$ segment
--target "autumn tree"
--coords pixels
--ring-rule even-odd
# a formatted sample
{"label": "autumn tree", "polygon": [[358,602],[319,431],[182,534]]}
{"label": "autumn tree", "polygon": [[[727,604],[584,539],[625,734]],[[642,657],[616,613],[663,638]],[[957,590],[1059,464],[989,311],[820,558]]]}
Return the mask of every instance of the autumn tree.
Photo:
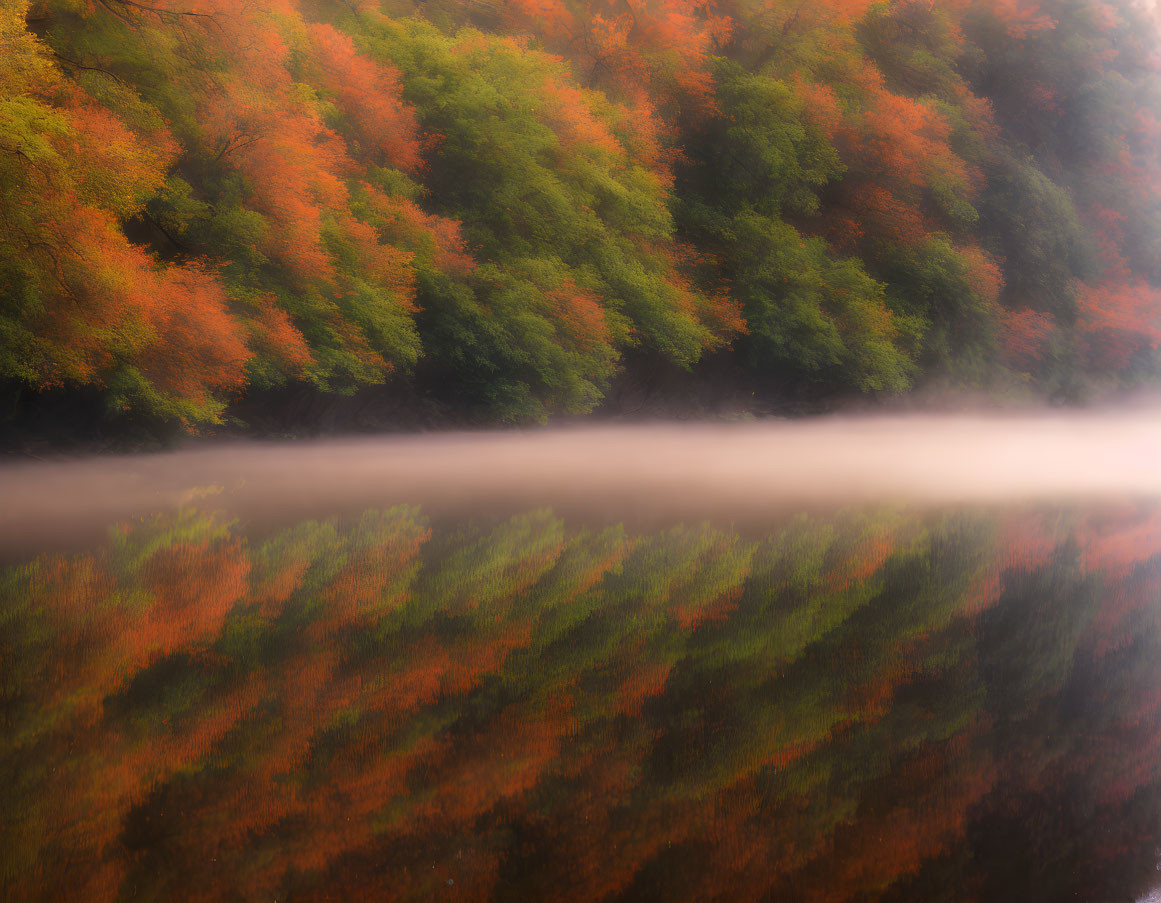
{"label": "autumn tree", "polygon": [[128,239],[122,223],[139,214],[148,198],[159,189],[177,148],[164,124],[120,82],[104,87],[104,104],[66,76],[46,45],[26,29],[29,3],[17,3],[0,12],[0,44],[5,49],[0,67],[0,218],[0,269],[4,274],[0,362],[4,375],[42,387],[65,384],[106,386],[114,406],[136,406],[190,423],[216,419],[226,398],[243,386],[248,356],[245,333],[231,314],[224,288],[207,260],[167,264]]}

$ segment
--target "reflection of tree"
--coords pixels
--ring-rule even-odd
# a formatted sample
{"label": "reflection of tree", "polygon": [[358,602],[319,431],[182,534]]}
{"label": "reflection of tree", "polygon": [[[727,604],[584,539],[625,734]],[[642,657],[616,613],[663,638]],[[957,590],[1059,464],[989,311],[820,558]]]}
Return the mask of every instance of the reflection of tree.
{"label": "reflection of tree", "polygon": [[1156,759],[1161,743],[1161,687],[1153,665],[1161,651],[1161,518],[1139,514],[910,517],[894,512],[795,519],[758,542],[706,524],[633,537],[621,527],[575,531],[545,510],[494,525],[433,529],[417,509],[369,512],[351,525],[309,521],[259,541],[219,519],[190,512],[114,530],[102,550],[70,559],[46,556],[6,572],[0,583],[1,820],[5,825],[2,881],[5,899],[423,899],[451,887],[468,898],[932,899],[951,886],[979,899],[1127,896],[1145,886],[1161,828]]}

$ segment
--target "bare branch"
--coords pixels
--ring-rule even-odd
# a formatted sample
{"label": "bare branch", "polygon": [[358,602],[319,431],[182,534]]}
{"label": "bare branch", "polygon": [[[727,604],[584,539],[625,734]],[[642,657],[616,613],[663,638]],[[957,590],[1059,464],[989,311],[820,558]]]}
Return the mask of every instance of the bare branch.
{"label": "bare branch", "polygon": [[67,65],[79,70],[97,72],[107,76],[115,81],[122,86],[127,88],[131,87],[124,80],[114,73],[104,68],[84,64],[66,57],[53,49],[53,54],[58,60]]}

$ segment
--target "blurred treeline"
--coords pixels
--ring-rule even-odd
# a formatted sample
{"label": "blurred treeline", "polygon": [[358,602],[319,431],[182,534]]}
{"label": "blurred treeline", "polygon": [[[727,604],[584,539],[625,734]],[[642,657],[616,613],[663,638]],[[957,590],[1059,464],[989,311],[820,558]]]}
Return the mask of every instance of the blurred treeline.
{"label": "blurred treeline", "polygon": [[917,516],[889,510],[794,518],[755,537],[707,524],[636,534],[617,524],[578,528],[543,510],[484,524],[436,523],[406,506],[344,522],[311,520],[264,536],[193,511],[116,528],[91,554],[42,557],[0,572],[0,891],[6,900],[424,900],[451,893],[468,900],[1134,900],[1154,887],[1161,830],[1161,681],[1155,664],[1161,652],[1161,520],[1155,511]]}

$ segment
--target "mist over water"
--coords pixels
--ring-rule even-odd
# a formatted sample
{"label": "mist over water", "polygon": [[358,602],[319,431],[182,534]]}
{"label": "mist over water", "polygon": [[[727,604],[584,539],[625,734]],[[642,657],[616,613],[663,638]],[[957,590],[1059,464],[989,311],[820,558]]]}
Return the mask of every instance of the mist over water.
{"label": "mist over water", "polygon": [[807,421],[602,426],[330,440],[305,443],[221,443],[161,454],[13,463],[0,468],[0,548],[9,553],[37,547],[47,540],[66,542],[91,538],[112,520],[181,507],[194,501],[257,521],[407,502],[456,513],[495,506],[516,511],[538,505],[613,518],[723,517],[737,521],[766,517],[777,510],[888,501],[925,505],[1012,503],[1160,497],[1161,489],[1161,411],[1153,407],[1109,412],[820,418]]}

